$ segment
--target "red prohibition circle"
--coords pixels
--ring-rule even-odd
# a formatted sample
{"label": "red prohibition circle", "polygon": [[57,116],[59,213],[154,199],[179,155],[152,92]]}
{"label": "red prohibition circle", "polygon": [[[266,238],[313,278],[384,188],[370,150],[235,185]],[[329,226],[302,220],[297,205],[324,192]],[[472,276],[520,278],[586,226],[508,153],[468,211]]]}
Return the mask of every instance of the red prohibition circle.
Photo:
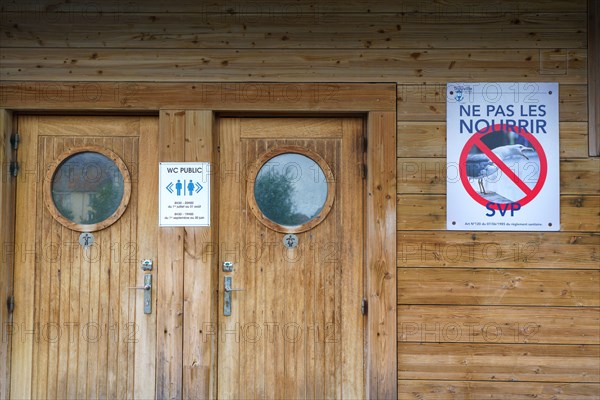
{"label": "red prohibition circle", "polygon": [[480,130],[467,141],[461,153],[459,161],[459,170],[462,184],[470,196],[481,205],[495,209],[498,209],[498,205],[495,202],[488,206],[490,201],[482,197],[471,185],[467,173],[466,162],[470,149],[480,141],[483,136],[500,131],[512,131],[525,138],[533,146],[537,153],[540,161],[540,174],[537,182],[533,189],[521,199],[514,202],[524,206],[533,200],[540,192],[546,180],[548,167],[546,156],[541,144],[533,135],[522,128],[515,126],[503,124],[496,124]]}

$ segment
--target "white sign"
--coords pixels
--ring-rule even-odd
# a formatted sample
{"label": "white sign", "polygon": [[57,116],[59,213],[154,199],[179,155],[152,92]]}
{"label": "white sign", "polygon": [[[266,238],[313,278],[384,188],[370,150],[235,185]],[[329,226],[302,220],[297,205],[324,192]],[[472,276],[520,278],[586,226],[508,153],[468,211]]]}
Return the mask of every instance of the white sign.
{"label": "white sign", "polygon": [[161,162],[159,169],[159,226],[210,226],[210,163],[206,162]]}
{"label": "white sign", "polygon": [[555,231],[560,230],[559,135],[558,83],[447,83],[447,230],[529,231]]}

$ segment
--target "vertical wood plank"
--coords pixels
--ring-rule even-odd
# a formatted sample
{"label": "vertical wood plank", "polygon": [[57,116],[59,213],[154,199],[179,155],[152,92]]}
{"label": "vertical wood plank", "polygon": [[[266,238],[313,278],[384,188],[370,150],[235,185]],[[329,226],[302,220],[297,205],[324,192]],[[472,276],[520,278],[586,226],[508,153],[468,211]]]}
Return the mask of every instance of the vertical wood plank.
{"label": "vertical wood plank", "polygon": [[[125,281],[125,286],[122,290],[121,297],[128,300],[122,304],[121,312],[126,319],[121,321],[121,332],[134,332],[134,339],[129,338],[121,342],[126,342],[126,350],[127,358],[125,362],[126,373],[119,373],[123,378],[119,390],[119,398],[134,398],[138,396],[135,391],[135,363],[136,341],[140,344],[140,351],[147,352],[151,356],[155,356],[155,341],[150,342],[154,348],[148,348],[148,343],[141,340],[136,322],[136,305],[143,310],[144,304],[141,296],[140,301],[136,304],[137,294],[128,288],[137,286],[137,273],[142,271],[139,264],[143,258],[139,252],[140,240],[137,231],[141,219],[147,219],[150,223],[156,220],[151,213],[143,216],[139,213],[140,201],[140,184],[139,177],[140,137],[131,140],[131,146],[128,146],[124,161],[129,164],[132,193],[130,201],[136,206],[127,217],[130,222],[129,229],[124,230],[128,236],[127,244],[122,244],[121,251],[127,250],[123,259],[125,275],[121,281]],[[158,129],[158,118],[140,118],[138,122],[138,131],[140,135],[151,134],[142,129],[143,120],[154,123],[156,140]],[[152,231],[155,235],[151,243],[156,244],[156,228]],[[152,332],[144,332],[145,335],[156,334],[155,328]],[[153,249],[151,256],[156,256],[156,246]],[[148,188],[152,190],[151,186],[146,187],[144,181],[144,191]],[[146,149],[143,154],[144,156],[151,151]],[[148,371],[155,371],[154,365]],[[142,369],[140,371],[143,375],[146,370]],[[156,315],[155,312],[149,315]]]}
{"label": "vertical wood plank", "polygon": [[[205,335],[204,329],[211,329],[211,316],[213,305],[212,271],[216,266],[216,259],[211,245],[214,239],[217,214],[216,206],[217,202],[211,200],[211,227],[186,227],[184,245],[184,306],[183,335],[185,339],[183,345],[183,399],[206,399],[210,397],[211,375],[211,364],[214,360],[212,353],[212,336]],[[213,162],[213,116],[212,111],[186,111],[185,122],[185,162]],[[217,194],[216,180],[212,178],[211,187],[211,194]],[[211,179],[211,175],[206,174],[205,179]],[[206,186],[205,182],[201,183]]]}
{"label": "vertical wood plank", "polygon": [[8,167],[14,156],[10,143],[10,137],[13,132],[12,113],[2,109],[0,113],[0,212],[2,223],[0,230],[0,243],[2,256],[0,260],[0,326],[2,330],[0,338],[0,360],[4,360],[0,364],[0,398],[8,398],[10,387],[11,345],[9,330],[12,325],[12,316],[3,304],[13,292],[13,269],[15,244],[14,229],[15,205],[15,179],[11,177]]}
{"label": "vertical wood plank", "polygon": [[[337,380],[337,373],[340,369],[341,362],[336,351],[336,334],[337,322],[339,322],[339,307],[338,295],[341,289],[338,284],[337,280],[338,274],[336,270],[340,261],[336,257],[335,248],[340,244],[336,242],[338,233],[335,226],[341,226],[340,221],[339,201],[335,203],[331,213],[328,217],[332,219],[331,223],[324,223],[321,232],[323,235],[320,244],[324,244],[326,248],[329,247],[333,252],[333,256],[321,261],[324,276],[321,282],[324,288],[323,297],[324,301],[323,310],[325,316],[322,327],[323,331],[324,369],[325,380],[324,385],[324,398],[340,398],[339,391],[339,383]],[[340,165],[339,161],[335,157],[336,146],[328,146],[327,143],[319,143],[316,152],[329,158],[330,162],[338,166]],[[336,185],[335,197],[339,199],[340,190],[339,185]]]}
{"label": "vertical wood plank", "polygon": [[588,89],[589,147],[589,156],[600,156],[600,61],[600,29],[598,26],[600,23],[600,2],[596,0],[588,0]]}
{"label": "vertical wood plank", "polygon": [[[70,267],[67,254],[64,251],[64,244],[68,239],[68,230],[56,222],[53,228],[55,240],[51,245],[53,249],[53,273],[55,280],[53,291],[55,295],[53,310],[54,315],[51,321],[53,328],[56,331],[50,334],[48,340],[53,342],[54,359],[55,365],[51,368],[54,369],[52,382],[53,390],[49,393],[49,397],[66,398],[66,386],[68,363],[68,335],[64,335],[60,334],[61,330],[69,320],[68,315],[69,306],[68,287],[70,279]],[[55,142],[55,146],[54,153],[57,158],[64,150],[64,138],[59,138]]]}
{"label": "vertical wood plank", "polygon": [[37,167],[37,117],[25,116],[19,118],[19,125],[21,129],[21,147],[29,150],[22,151],[18,158],[22,166],[21,175],[18,180],[21,184],[17,185],[17,203],[29,205],[25,207],[19,207],[16,211],[16,223],[15,231],[16,243],[21,246],[19,257],[15,260],[14,279],[14,289],[15,301],[20,303],[15,309],[13,319],[15,326],[20,326],[20,333],[12,338],[12,358],[10,399],[32,398],[32,391],[33,334],[28,333],[34,329],[34,281],[30,278],[35,272],[36,255],[35,250],[35,244],[31,246],[29,239],[36,237],[36,214],[29,211],[37,209],[37,182],[40,182]]}
{"label": "vertical wood plank", "polygon": [[[44,274],[48,274],[46,293],[36,292],[36,302],[39,308],[40,301],[44,301],[48,318],[43,320],[39,330],[40,335],[34,346],[34,353],[36,345],[42,347],[47,359],[43,367],[47,372],[39,375],[46,379],[45,386],[40,386],[39,394],[43,393],[47,397],[64,398],[66,394],[66,385],[67,361],[65,357],[69,340],[61,334],[61,329],[68,320],[64,318],[68,308],[68,295],[65,290],[68,290],[69,272],[69,267],[65,262],[66,257],[63,253],[64,235],[63,228],[45,215],[41,217],[47,229],[36,238],[42,249],[47,249],[42,251]],[[64,146],[64,138],[44,138],[46,145],[45,149],[40,145],[38,154],[42,165],[48,165],[58,154],[62,153]],[[39,193],[38,198],[42,205],[43,194]],[[34,360],[34,367],[41,371],[40,367]],[[43,233],[47,233],[47,237],[42,237]],[[37,380],[34,374],[33,383]],[[41,214],[46,211],[43,207]]]}
{"label": "vertical wood plank", "polygon": [[[158,121],[153,117],[142,117],[140,121],[140,131],[139,148],[143,154],[140,156],[136,154],[138,164],[133,168],[137,168],[137,182],[143,182],[144,196],[139,196],[138,207],[137,244],[138,248],[137,259],[147,259],[157,260],[158,252],[158,195],[158,152],[153,150],[159,147],[158,128]],[[135,325],[128,327],[127,332],[136,331],[135,356],[134,371],[134,398],[153,399],[155,394],[156,375],[157,327],[157,285],[154,283],[152,290],[152,314],[144,314],[142,296],[136,295],[135,300]],[[139,282],[143,282],[144,271],[136,265],[134,274],[136,286]],[[154,281],[158,283],[157,270],[161,271],[159,263],[152,272]],[[136,174],[132,174],[132,179],[136,179]]]}
{"label": "vertical wood plank", "polygon": [[[126,398],[132,395],[128,389],[132,387],[133,379],[129,380],[134,360],[130,352],[134,350],[130,340],[121,337],[121,332],[127,332],[126,328],[128,321],[135,321],[135,310],[133,306],[137,298],[143,298],[143,294],[128,288],[137,286],[134,272],[139,269],[138,258],[132,260],[127,251],[123,251],[124,247],[129,243],[137,241],[136,232],[138,218],[137,207],[139,203],[137,179],[133,181],[130,174],[131,186],[131,194],[129,206],[111,231],[114,235],[111,239],[111,263],[115,265],[110,275],[111,279],[111,291],[114,295],[110,302],[111,312],[110,325],[116,327],[109,337],[109,358],[110,362],[108,380],[108,398]],[[138,138],[121,138],[114,139],[115,145],[114,150],[126,164],[130,162],[137,162],[137,156],[133,155],[134,143]],[[143,308],[143,304],[141,300],[138,307]],[[117,148],[122,151],[117,152]],[[115,287],[113,291],[113,281]]]}
{"label": "vertical wood plank", "polygon": [[[241,150],[239,145],[240,137],[240,119],[228,118],[219,120],[219,144],[221,149],[233,149],[229,151],[221,151],[220,162],[220,192],[225,194],[232,200],[227,202],[227,206],[233,206],[228,209],[221,207],[219,214],[219,226],[223,228],[235,227],[227,232],[230,243],[220,240],[221,246],[219,250],[220,260],[234,262],[233,282],[237,284],[242,276],[238,273],[244,268],[239,249],[241,240],[240,229],[236,229],[244,216],[242,212],[244,197],[241,189],[243,177],[241,173]],[[218,331],[218,338],[219,348],[217,353],[218,363],[218,393],[217,398],[232,398],[237,393],[240,377],[239,361],[240,357],[238,332],[236,327],[240,320],[239,304],[236,295],[232,296],[232,310],[237,310],[228,317],[223,317],[223,294],[220,290],[218,300],[219,304],[218,309],[219,320]],[[220,289],[223,284],[223,274],[219,274],[218,283]],[[219,233],[223,236],[225,232],[222,228]]]}
{"label": "vertical wood plank", "polygon": [[[252,267],[256,274],[255,285],[253,289],[256,295],[255,323],[254,327],[260,327],[255,330],[250,329],[246,332],[252,332],[247,335],[253,340],[265,325],[266,320],[267,304],[265,289],[265,279],[267,272],[262,261],[263,251],[261,240],[263,230],[262,226],[255,224],[250,235],[253,244],[253,248],[248,251],[244,252],[245,257],[251,261],[253,265]],[[257,340],[255,344],[255,371],[261,371],[255,380],[255,398],[267,398],[265,383],[266,376],[271,367],[271,360],[265,358],[267,347],[267,342],[263,340]],[[255,151],[261,151],[258,145]]]}
{"label": "vertical wood plank", "polygon": [[[66,238],[70,242],[69,252],[71,272],[69,287],[69,295],[70,299],[69,306],[69,324],[75,333],[69,337],[67,383],[66,394],[65,398],[72,399],[77,398],[78,371],[80,367],[78,363],[78,351],[82,341],[81,337],[82,327],[80,309],[82,302],[80,295],[82,293],[81,286],[82,261],[81,258],[82,253],[79,248],[74,245],[78,240],[77,232],[71,230]],[[75,142],[74,138],[66,138],[65,143],[65,148],[70,149],[75,147]]]}
{"label": "vertical wood plank", "polygon": [[[357,217],[344,219],[340,225],[342,240],[339,244],[342,258],[341,264],[342,286],[340,291],[342,295],[341,328],[336,337],[341,337],[342,367],[342,390],[341,398],[346,399],[364,398],[364,383],[363,369],[356,367],[364,364],[363,347],[357,352],[357,343],[364,343],[364,319],[360,311],[361,301],[364,294],[363,278],[364,268],[364,255],[363,251],[364,233],[358,236],[356,232],[364,232],[364,218]],[[363,157],[363,119],[346,119],[341,122],[343,127],[342,154],[344,168],[337,173],[343,174],[336,179],[340,188],[342,202],[341,207],[341,215],[352,215],[358,210],[363,210],[364,192],[362,186],[358,187],[357,182],[364,182],[361,178],[361,172]]]}
{"label": "vertical wood plank", "polygon": [[[47,341],[41,340],[42,336],[41,328],[48,319],[48,301],[41,295],[47,288],[47,283],[51,280],[47,272],[49,269],[48,262],[51,258],[44,255],[42,242],[45,234],[51,233],[51,219],[48,213],[40,212],[40,207],[43,203],[42,196],[42,191],[38,190],[36,194],[38,208],[36,210],[36,223],[42,229],[36,229],[35,244],[34,248],[36,252],[36,264],[34,272],[35,286],[34,303],[35,301],[34,320],[34,324],[31,331],[33,333],[32,341],[35,337],[33,351],[32,396],[37,397],[47,397],[46,390],[48,367]],[[41,165],[45,163],[44,155],[46,154],[47,148],[51,147],[51,140],[46,137],[41,138],[38,135],[38,159]],[[37,166],[38,176],[43,176],[42,168]],[[38,124],[37,130],[39,133],[39,117],[37,120]]]}
{"label": "vertical wood plank", "polygon": [[[41,374],[39,395],[47,398],[56,397],[56,377],[58,357],[57,345],[56,341],[50,339],[52,326],[56,326],[58,314],[57,303],[59,298],[57,289],[58,281],[58,271],[59,265],[55,256],[55,244],[60,242],[60,229],[53,219],[48,218],[48,230],[44,230],[42,239],[39,243],[42,248],[43,265],[44,265],[41,289],[38,295],[41,302],[43,311],[40,328],[40,347],[45,358],[45,366]],[[39,154],[43,165],[57,158],[56,149],[57,138],[51,138],[47,137],[45,151]],[[41,206],[41,213],[46,217],[48,217]],[[42,192],[41,197],[42,204],[44,197]]]}
{"label": "vertical wood plank", "polygon": [[396,154],[389,149],[396,149],[396,120],[394,112],[370,112],[368,118],[368,132],[367,161],[368,165],[366,217],[367,227],[366,250],[368,315],[368,324],[367,394],[369,398],[376,399],[383,398],[387,399],[396,398],[397,394],[396,315],[396,200]]}
{"label": "vertical wood plank", "polygon": [[[233,279],[233,287],[243,288],[244,292],[232,293],[236,300],[235,307],[232,307],[232,314],[238,312],[240,316],[240,358],[239,367],[240,371],[239,390],[235,396],[245,398],[257,398],[254,389],[254,377],[256,356],[254,352],[255,344],[245,339],[244,328],[256,322],[255,318],[257,287],[254,279],[256,266],[253,259],[247,256],[247,245],[252,242],[253,227],[251,223],[247,202],[243,200],[244,220],[240,221],[240,239],[241,259],[236,275]],[[245,145],[242,149],[242,159],[243,165],[248,165],[255,157],[259,144],[244,140]],[[250,184],[247,180],[240,182],[242,188],[241,192],[243,199]],[[222,234],[227,235],[225,229]]]}
{"label": "vertical wood plank", "polygon": [[[157,307],[157,370],[156,397],[162,399],[178,399],[182,397],[183,316],[184,270],[184,229],[180,227],[160,227],[158,235],[157,294],[159,301]],[[169,110],[162,110],[159,117],[159,138],[158,145],[159,161],[164,162],[184,160],[185,132],[185,111]]]}

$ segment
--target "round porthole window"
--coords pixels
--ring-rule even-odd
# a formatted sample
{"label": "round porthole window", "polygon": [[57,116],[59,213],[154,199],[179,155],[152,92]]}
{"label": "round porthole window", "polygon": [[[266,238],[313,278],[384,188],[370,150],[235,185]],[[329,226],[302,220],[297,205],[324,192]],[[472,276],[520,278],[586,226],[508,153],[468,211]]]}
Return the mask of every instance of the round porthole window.
{"label": "round porthole window", "polygon": [[62,154],[48,171],[47,178],[45,182],[45,202],[52,216],[60,223],[67,228],[82,232],[90,232],[103,229],[116,222],[126,209],[131,191],[129,173],[124,163],[113,151],[97,146],[86,146],[72,149]]}
{"label": "round porthole window", "polygon": [[261,156],[250,173],[251,180],[248,186],[248,197],[251,208],[256,217],[269,227],[279,232],[292,233],[303,232],[312,228],[324,219],[332,207],[334,188],[332,172],[326,162],[317,154],[305,148],[294,146],[287,146],[269,151]]}

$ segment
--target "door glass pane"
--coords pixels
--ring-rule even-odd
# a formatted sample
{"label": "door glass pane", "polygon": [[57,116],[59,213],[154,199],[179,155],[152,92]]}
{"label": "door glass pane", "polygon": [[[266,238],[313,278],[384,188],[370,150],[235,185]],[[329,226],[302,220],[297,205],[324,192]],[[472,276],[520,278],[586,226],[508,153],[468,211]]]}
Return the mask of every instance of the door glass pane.
{"label": "door glass pane", "polygon": [[328,187],[324,172],[318,164],[310,158],[301,154],[293,153],[284,153],[269,159],[258,172],[254,186],[254,194],[256,202],[261,212],[270,220],[282,226],[296,226],[304,224],[315,218],[321,211],[327,199]]}
{"label": "door glass pane", "polygon": [[77,224],[96,224],[110,217],[117,209],[120,204],[124,194],[124,179],[118,167],[114,161],[102,154],[94,152],[81,152],[69,157],[57,168],[52,180],[51,190],[54,204],[63,217]]}

